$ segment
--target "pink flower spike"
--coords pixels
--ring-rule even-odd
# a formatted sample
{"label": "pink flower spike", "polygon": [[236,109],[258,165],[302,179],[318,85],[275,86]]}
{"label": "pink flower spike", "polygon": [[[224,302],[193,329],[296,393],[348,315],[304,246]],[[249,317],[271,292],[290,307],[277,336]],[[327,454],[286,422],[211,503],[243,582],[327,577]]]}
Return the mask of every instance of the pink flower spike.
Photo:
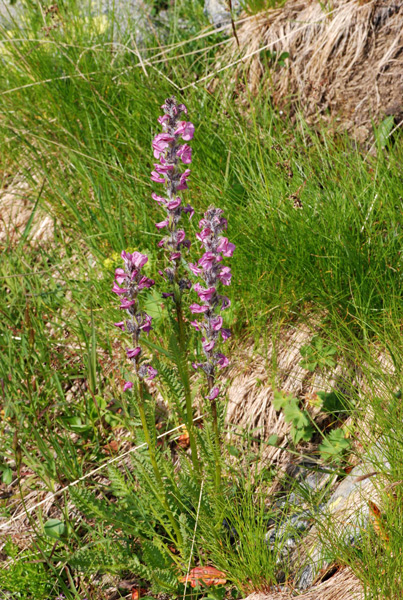
{"label": "pink flower spike", "polygon": [[230,267],[224,266],[221,270],[218,276],[223,285],[227,286],[230,285],[231,281],[231,276],[232,276]]}
{"label": "pink flower spike", "polygon": [[217,256],[214,253],[210,252],[206,252],[198,262],[198,266],[199,265],[205,270],[210,270],[214,264],[217,260]]}
{"label": "pink flower spike", "polygon": [[204,242],[207,238],[211,236],[212,232],[211,229],[207,228],[204,228],[200,233],[196,233],[196,237],[199,241]]}
{"label": "pink flower spike", "polygon": [[131,260],[132,264],[135,268],[140,269],[148,262],[148,256],[136,251],[131,255]]}
{"label": "pink flower spike", "polygon": [[143,321],[139,328],[146,333],[148,333],[153,329],[151,325],[152,321],[152,317],[146,314],[145,314],[143,318]]}
{"label": "pink flower spike", "polygon": [[159,175],[156,171],[152,171],[151,176],[151,181],[153,181],[159,183],[164,183],[165,181],[165,179],[164,178],[159,176]]}
{"label": "pink flower spike", "polygon": [[187,144],[183,144],[185,145],[180,146],[177,152],[177,156],[179,156],[184,164],[190,164],[192,161],[192,148]]}
{"label": "pink flower spike", "polygon": [[217,360],[217,365],[220,367],[218,368],[223,368],[227,367],[229,363],[229,359],[224,355],[220,353],[218,353],[214,356]]}
{"label": "pink flower spike", "polygon": [[186,207],[182,208],[182,209],[184,213],[189,213],[189,219],[191,219],[195,211],[194,211],[193,207],[189,204]]}
{"label": "pink flower spike", "polygon": [[158,372],[156,369],[151,366],[149,366],[148,369],[148,375],[147,379],[150,380],[154,379],[157,376]]}
{"label": "pink flower spike", "polygon": [[224,341],[231,337],[231,335],[232,335],[230,330],[225,328],[222,328],[221,330],[221,334],[222,338]]}
{"label": "pink flower spike", "polygon": [[119,328],[123,331],[125,331],[125,322],[123,321],[119,322],[115,322],[114,325],[115,327]]}
{"label": "pink flower spike", "polygon": [[188,263],[188,266],[190,270],[191,270],[193,274],[197,276],[201,274],[202,273],[202,269],[198,267],[194,264],[190,263]]}
{"label": "pink flower spike", "polygon": [[188,188],[187,184],[187,180],[190,175],[191,172],[190,169],[187,169],[181,174],[179,183],[177,183],[176,188],[178,190],[184,190]]}
{"label": "pink flower spike", "polygon": [[126,298],[122,298],[121,301],[120,309],[127,309],[136,304],[136,302],[135,300],[131,300],[131,301]]}
{"label": "pink flower spike", "polygon": [[128,358],[132,359],[137,357],[141,352],[141,348],[140,347],[136,347],[136,348],[127,350],[127,354]]}
{"label": "pink flower spike", "polygon": [[214,331],[218,331],[222,328],[223,322],[223,318],[220,316],[216,316],[210,320],[210,324],[212,328]]}
{"label": "pink flower spike", "polygon": [[181,244],[185,239],[185,231],[183,230],[177,230],[176,235],[176,242],[177,244]]}
{"label": "pink flower spike", "polygon": [[143,289],[147,289],[151,287],[155,284],[155,281],[151,279],[144,276],[144,277],[141,278],[138,285],[139,290]]}
{"label": "pink flower spike", "polygon": [[224,257],[232,257],[233,254],[236,247],[235,244],[229,242],[227,238],[226,237],[222,237],[218,246],[217,249],[218,252],[222,252]]}
{"label": "pink flower spike", "polygon": [[189,306],[190,313],[191,312],[195,314],[201,313],[205,313],[209,308],[208,306],[201,306],[196,303],[193,303],[193,304]]}
{"label": "pink flower spike", "polygon": [[208,396],[206,397],[207,399],[212,401],[216,399],[218,396],[220,392],[219,388],[217,387],[213,387],[210,392]]}
{"label": "pink flower spike", "polygon": [[165,206],[167,201],[165,197],[160,196],[153,192],[151,195],[152,199],[156,201],[159,205]]}
{"label": "pink flower spike", "polygon": [[128,291],[129,290],[125,288],[121,288],[116,284],[118,283],[114,283],[113,287],[112,288],[112,292],[116,293],[118,295],[123,295],[127,293]]}
{"label": "pink flower spike", "polygon": [[175,199],[168,202],[166,206],[167,209],[170,210],[174,210],[180,206],[181,204],[181,199],[180,197],[176,197]]}
{"label": "pink flower spike", "polygon": [[179,125],[174,133],[176,135],[180,135],[185,141],[189,141],[193,138],[194,134],[195,127],[194,126],[191,122],[181,121]]}
{"label": "pink flower spike", "polygon": [[124,392],[132,388],[133,388],[133,383],[128,381],[127,383],[126,381],[123,387],[123,390]]}
{"label": "pink flower spike", "polygon": [[168,146],[174,141],[173,137],[166,133],[160,133],[153,139],[152,145],[154,152],[154,157],[158,159],[160,158],[161,154],[163,154]]}
{"label": "pink flower spike", "polygon": [[215,341],[212,341],[208,342],[204,342],[202,345],[205,352],[211,352],[213,349],[215,345]]}
{"label": "pink flower spike", "polygon": [[224,310],[231,306],[231,302],[228,297],[224,296],[221,296],[220,298],[222,302],[221,309],[222,310]]}
{"label": "pink flower spike", "polygon": [[157,370],[150,365],[143,364],[139,369],[138,374],[139,378],[141,379],[145,378],[149,380],[153,380],[158,373]]}
{"label": "pink flower spike", "polygon": [[174,169],[174,165],[168,164],[164,165],[158,164],[160,163],[156,163],[154,164],[155,170],[156,172],[160,174],[165,174]]}
{"label": "pink flower spike", "polygon": [[214,294],[215,294],[216,290],[213,286],[207,289],[202,288],[200,284],[199,285],[198,283],[194,285],[194,289],[197,293],[200,299],[204,302],[209,302]]}
{"label": "pink flower spike", "polygon": [[127,276],[126,272],[121,268],[117,268],[115,271],[115,279],[117,283],[121,285],[126,280]]}
{"label": "pink flower spike", "polygon": [[155,226],[159,229],[161,229],[168,226],[169,225],[169,221],[168,219],[161,222],[155,224]]}

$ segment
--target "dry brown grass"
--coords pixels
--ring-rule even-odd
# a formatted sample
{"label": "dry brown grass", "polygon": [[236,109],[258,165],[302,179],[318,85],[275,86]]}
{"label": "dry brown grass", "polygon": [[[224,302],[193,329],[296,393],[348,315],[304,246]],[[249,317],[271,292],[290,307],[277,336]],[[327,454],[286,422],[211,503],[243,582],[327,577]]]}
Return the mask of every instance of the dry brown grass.
{"label": "dry brown grass", "polygon": [[[13,176],[9,175],[4,178],[2,189],[0,189],[0,246],[8,244],[15,245],[24,233],[29,222],[32,213],[34,209],[37,196],[40,186],[34,191],[31,185],[20,172]],[[35,244],[47,242],[53,238],[53,229],[54,225],[53,220],[49,215],[45,214],[41,207],[36,208],[29,232],[29,238],[31,243]]]}
{"label": "dry brown grass", "polygon": [[[335,0],[331,3],[314,0],[289,0],[282,8],[263,11],[241,25],[237,32],[240,48],[235,41],[221,58],[220,66],[239,56],[245,59],[239,63],[237,75],[245,68],[250,89],[255,93],[263,80],[277,105],[284,105],[291,101],[291,114],[298,104],[310,120],[337,118],[345,129],[352,131],[359,140],[365,140],[372,129],[371,121],[389,114],[394,115],[397,124],[403,117],[403,3],[395,0]],[[269,70],[264,57],[268,51],[278,57],[284,52],[288,52],[287,67],[281,67],[274,63]]]}
{"label": "dry brown grass", "polygon": [[294,595],[285,591],[275,591],[268,593],[255,593],[247,597],[247,600],[289,600],[293,599],[306,600],[364,600],[364,594],[361,583],[350,569],[345,568],[340,570],[332,577],[326,581],[312,588],[307,592],[298,595]]}

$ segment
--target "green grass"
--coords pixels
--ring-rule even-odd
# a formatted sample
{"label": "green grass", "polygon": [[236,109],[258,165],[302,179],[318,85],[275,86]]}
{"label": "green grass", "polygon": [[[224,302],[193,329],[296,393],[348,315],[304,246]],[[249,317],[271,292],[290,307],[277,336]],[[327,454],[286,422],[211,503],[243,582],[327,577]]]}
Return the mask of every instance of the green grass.
{"label": "green grass", "polygon": [[[212,71],[217,50],[208,46],[223,40],[218,33],[172,49],[150,50],[161,42],[151,38],[141,52],[150,62],[157,53],[162,62],[139,67],[135,48],[127,35],[120,46],[112,46],[114,22],[102,25],[72,0],[59,8],[62,23],[47,35],[37,5],[30,9],[23,27],[10,22],[0,56],[1,172],[4,184],[10,172],[29,182],[28,198],[55,219],[50,244],[31,244],[29,225],[18,243],[6,242],[1,250],[0,343],[0,370],[3,417],[0,428],[5,463],[31,469],[51,490],[71,482],[108,459],[116,426],[134,434],[138,424],[120,392],[125,353],[112,325],[118,310],[110,292],[116,256],[123,249],[136,249],[150,254],[150,274],[157,277],[158,263],[156,221],[161,219],[150,197],[151,143],[163,99],[173,93],[183,100],[196,127],[190,189],[185,195],[198,211],[191,226],[195,232],[200,214],[213,202],[224,209],[229,222],[229,237],[238,245],[233,264],[231,323],[236,341],[247,335],[260,339],[270,320],[290,322],[307,313],[321,315],[324,333],[351,361],[369,359],[372,346],[386,347],[399,374],[403,349],[401,330],[402,308],[402,143],[398,136],[374,156],[361,151],[348,137],[309,127],[300,117],[294,122],[279,113],[265,94],[241,101],[230,70],[222,72],[213,92],[195,80]],[[166,43],[186,41],[206,26],[200,2],[179,2]],[[55,574],[49,542],[40,537],[35,553],[62,592],[73,589],[68,575]],[[159,313],[158,303],[152,295],[148,300],[156,315],[156,335],[167,339],[167,319]],[[76,532],[62,554],[66,563],[81,539]],[[396,466],[402,457],[401,442],[395,441],[392,463]],[[368,364],[368,373],[387,380],[377,364]],[[230,570],[234,555],[222,554],[222,565]],[[184,15],[191,20],[186,31],[178,26]],[[381,429],[387,437],[394,425],[389,420]],[[387,382],[392,391],[399,386],[398,377]],[[6,503],[2,501],[2,515],[11,516]],[[246,546],[256,528],[245,531]],[[293,208],[296,194],[304,208]],[[218,552],[216,540],[211,540],[211,553]],[[400,520],[391,520],[400,532]],[[378,585],[368,578],[372,591]],[[190,255],[197,258],[196,244]]]}

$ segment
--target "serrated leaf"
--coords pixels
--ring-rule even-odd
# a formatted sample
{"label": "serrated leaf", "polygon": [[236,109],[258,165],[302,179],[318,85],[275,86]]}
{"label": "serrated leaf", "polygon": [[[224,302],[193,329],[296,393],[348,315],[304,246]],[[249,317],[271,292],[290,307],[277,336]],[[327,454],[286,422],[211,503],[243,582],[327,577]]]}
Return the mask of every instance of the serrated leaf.
{"label": "serrated leaf", "polygon": [[278,411],[282,409],[288,404],[289,400],[289,398],[278,391],[275,391],[274,394],[273,405],[276,411]]}
{"label": "serrated leaf", "polygon": [[299,407],[297,398],[292,398],[288,404],[284,409],[284,418],[287,423],[292,423],[294,427],[298,429],[302,429],[310,424],[306,411],[302,411]]}
{"label": "serrated leaf", "polygon": [[56,519],[49,519],[44,525],[44,530],[45,534],[54,539],[60,539],[65,531],[65,526],[62,520]]}
{"label": "serrated leaf", "polygon": [[329,435],[325,438],[319,448],[320,453],[323,460],[327,460],[332,459],[339,458],[343,452],[349,448],[350,444],[349,440],[345,438],[344,432],[340,428],[335,430],[331,431]]}
{"label": "serrated leaf", "polygon": [[301,440],[306,441],[310,441],[311,438],[314,432],[313,426],[309,425],[308,426],[303,428],[304,429],[298,429],[294,427],[291,429],[290,434],[292,440],[294,444],[298,444]]}
{"label": "serrated leaf", "polygon": [[318,364],[317,361],[315,361],[303,360],[299,363],[301,367],[310,371],[310,372],[314,372]]}

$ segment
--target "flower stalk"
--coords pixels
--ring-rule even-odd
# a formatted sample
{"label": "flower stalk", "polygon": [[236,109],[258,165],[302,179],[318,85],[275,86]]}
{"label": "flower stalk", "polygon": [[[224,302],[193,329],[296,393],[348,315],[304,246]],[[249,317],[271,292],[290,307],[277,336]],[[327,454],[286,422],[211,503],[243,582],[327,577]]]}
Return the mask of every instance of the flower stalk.
{"label": "flower stalk", "polygon": [[203,280],[204,286],[197,282],[193,287],[199,297],[201,304],[193,303],[190,307],[191,313],[203,315],[202,321],[192,320],[191,324],[202,334],[202,346],[206,361],[192,364],[195,369],[202,369],[207,377],[208,399],[211,407],[213,427],[216,443],[216,482],[217,490],[220,486],[221,478],[220,448],[221,444],[217,406],[217,399],[221,393],[220,389],[216,384],[216,368],[223,369],[229,364],[228,358],[220,352],[219,344],[226,341],[231,335],[230,330],[223,327],[223,318],[220,313],[231,305],[228,297],[220,294],[218,290],[220,285],[229,286],[231,281],[231,268],[222,264],[223,257],[232,257],[236,246],[220,234],[227,229],[227,221],[223,216],[223,210],[210,206],[199,223],[200,232],[196,236],[205,251],[197,264],[190,263],[189,267],[194,274]]}
{"label": "flower stalk", "polygon": [[[182,304],[182,298],[183,292],[191,287],[191,283],[188,278],[181,273],[180,268],[184,250],[189,250],[190,242],[186,237],[185,231],[179,225],[183,213],[188,214],[191,219],[195,210],[188,204],[184,206],[178,192],[188,189],[187,181],[191,171],[187,168],[181,171],[180,164],[189,165],[192,159],[192,149],[187,143],[181,144],[181,137],[184,142],[190,141],[194,134],[194,124],[181,119],[188,113],[184,104],[178,104],[175,98],[171,97],[161,106],[165,113],[157,119],[164,131],[156,135],[152,143],[154,156],[159,162],[154,164],[154,169],[150,176],[153,182],[164,184],[164,197],[153,192],[152,197],[166,213],[163,221],[156,223],[156,227],[160,230],[166,230],[166,234],[159,243],[159,247],[164,248],[167,259],[170,264],[159,274],[171,285],[171,291],[162,293],[164,298],[172,297],[174,302],[178,331],[178,341],[182,355],[186,357],[188,353],[187,342]],[[192,461],[196,473],[200,478],[201,472],[197,449],[190,384],[190,377],[186,360],[181,373],[184,388],[186,409],[186,423],[189,437]]]}
{"label": "flower stalk", "polygon": [[[148,261],[148,257],[138,252],[131,254],[124,251],[120,254],[124,262],[124,268],[118,268],[115,272],[115,280],[112,291],[118,295],[121,302],[120,309],[126,311],[127,319],[113,324],[123,331],[127,331],[131,335],[132,343],[132,348],[127,349],[126,354],[132,362],[138,383],[138,409],[153,471],[159,488],[157,492],[159,499],[165,510],[180,546],[183,541],[182,536],[175,517],[170,508],[164,489],[163,479],[156,459],[155,446],[155,439],[152,439],[146,418],[144,389],[145,385],[144,380],[152,380],[157,374],[156,369],[146,362],[142,361],[142,349],[140,345],[140,338],[143,333],[148,334],[152,329],[152,318],[145,311],[141,310],[138,297],[142,290],[151,288],[156,282],[142,274],[142,269]],[[126,381],[123,387],[123,392],[132,389],[134,385],[132,381]]]}

